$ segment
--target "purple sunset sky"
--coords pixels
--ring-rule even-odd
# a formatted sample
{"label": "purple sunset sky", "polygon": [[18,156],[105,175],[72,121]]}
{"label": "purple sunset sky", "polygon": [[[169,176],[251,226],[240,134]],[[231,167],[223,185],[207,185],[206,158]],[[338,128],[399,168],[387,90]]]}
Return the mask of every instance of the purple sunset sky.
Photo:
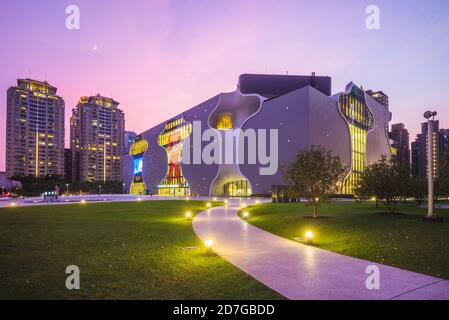
{"label": "purple sunset sky", "polygon": [[[9,86],[15,85],[17,78],[28,77],[48,81],[58,89],[66,104],[66,146],[69,142],[69,117],[80,96],[100,93],[118,100],[126,115],[126,129],[141,132],[219,93],[235,90],[238,75],[245,73],[310,74],[313,70],[319,75],[330,75],[333,80],[333,92],[341,91],[350,80],[367,89],[382,90],[390,96],[390,109],[393,114],[393,122],[404,122],[413,140],[423,119],[422,114],[428,107],[439,111],[440,127],[449,127],[449,114],[447,110],[449,98],[449,0],[397,0],[393,1],[369,0],[272,1],[248,0],[205,1],[195,0],[126,1],[122,0],[19,0],[0,1],[0,26],[1,38],[0,61],[0,171],[5,169],[5,146],[6,92]],[[365,7],[370,4],[379,5],[381,12],[381,30],[371,31],[365,28]],[[81,13],[81,30],[65,29],[65,7],[71,4],[79,5]]]}

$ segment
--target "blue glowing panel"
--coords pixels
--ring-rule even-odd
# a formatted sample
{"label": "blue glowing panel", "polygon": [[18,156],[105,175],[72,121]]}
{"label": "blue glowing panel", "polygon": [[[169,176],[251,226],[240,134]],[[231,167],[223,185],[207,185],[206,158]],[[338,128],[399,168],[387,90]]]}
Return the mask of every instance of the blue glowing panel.
{"label": "blue glowing panel", "polygon": [[139,156],[139,157],[134,158],[134,175],[138,175],[142,173],[143,167],[143,156]]}

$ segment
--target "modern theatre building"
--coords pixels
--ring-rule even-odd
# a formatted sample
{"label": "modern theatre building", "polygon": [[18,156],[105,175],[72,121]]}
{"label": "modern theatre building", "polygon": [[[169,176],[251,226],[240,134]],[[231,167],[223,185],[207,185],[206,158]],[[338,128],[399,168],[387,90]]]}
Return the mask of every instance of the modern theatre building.
{"label": "modern theatre building", "polygon": [[[299,150],[312,146],[322,146],[339,156],[347,171],[342,193],[351,195],[366,165],[375,162],[382,154],[391,155],[387,132],[391,114],[388,109],[352,82],[347,85],[344,92],[331,95],[331,78],[319,76],[294,76],[242,74],[239,78],[236,92],[221,93],[169,120],[140,134],[131,148],[130,154],[124,157],[124,182],[132,194],[151,193],[155,195],[181,196],[194,195],[233,196],[271,195],[273,186],[285,185],[279,166],[292,161]],[[200,145],[201,150],[212,149],[213,158],[228,159],[224,161],[185,161],[197,158],[195,143]],[[220,141],[227,141],[229,132],[239,132],[243,139],[236,138],[229,148],[228,142],[222,142],[218,149],[211,148],[211,142],[204,138],[204,134],[212,140],[213,136]],[[255,148],[249,148],[251,135],[243,135],[250,128],[257,135]],[[248,153],[250,149],[257,154],[276,156],[271,158],[275,163],[266,164],[266,157],[254,157]],[[236,161],[243,149],[245,161]],[[233,150],[230,162],[225,154]]]}

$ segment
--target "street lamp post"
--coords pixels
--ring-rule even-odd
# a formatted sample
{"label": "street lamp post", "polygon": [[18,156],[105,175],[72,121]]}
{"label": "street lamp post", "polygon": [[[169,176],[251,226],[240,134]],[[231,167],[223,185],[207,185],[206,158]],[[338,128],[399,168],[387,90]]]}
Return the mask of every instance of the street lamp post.
{"label": "street lamp post", "polygon": [[434,118],[438,113],[435,111],[428,111],[424,113],[424,118],[428,119],[427,146],[427,158],[428,162],[427,165],[428,187],[428,212],[425,220],[439,220],[434,218],[434,156],[433,151],[434,147],[433,134],[433,126]]}
{"label": "street lamp post", "polygon": [[99,186],[99,195],[101,198],[101,183]]}
{"label": "street lamp post", "polygon": [[69,190],[68,187],[69,189],[69,184],[66,184],[66,193],[67,197],[69,194]]}
{"label": "street lamp post", "polygon": [[126,183],[124,183],[122,184],[123,188],[123,194],[127,193],[126,192]]}

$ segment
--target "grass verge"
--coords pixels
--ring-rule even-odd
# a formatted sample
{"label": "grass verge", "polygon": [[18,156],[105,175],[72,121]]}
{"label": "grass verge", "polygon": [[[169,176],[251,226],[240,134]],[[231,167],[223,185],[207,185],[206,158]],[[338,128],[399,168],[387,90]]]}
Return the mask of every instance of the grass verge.
{"label": "grass verge", "polygon": [[265,204],[245,209],[250,215],[248,222],[277,235],[290,239],[304,236],[306,232],[310,230],[314,233],[314,244],[318,247],[343,254],[405,269],[449,279],[449,209],[435,209],[436,215],[444,218],[445,222],[441,223],[433,222],[422,222],[426,212],[426,208],[417,208],[415,204],[398,204],[397,214],[388,214],[384,206],[377,209],[372,203],[346,204],[321,204],[318,213],[321,218],[316,220],[305,217],[312,215],[312,207],[295,203],[284,204]]}
{"label": "grass verge", "polygon": [[[201,201],[143,201],[141,202],[94,203],[49,206],[16,207],[0,209],[0,299],[278,299],[282,297],[236,268],[217,255],[206,256],[204,248],[192,229],[191,221],[183,216],[188,209],[194,214],[206,209],[206,203]],[[81,290],[67,290],[65,286],[66,277],[65,270],[68,265],[76,265],[80,268]]]}

